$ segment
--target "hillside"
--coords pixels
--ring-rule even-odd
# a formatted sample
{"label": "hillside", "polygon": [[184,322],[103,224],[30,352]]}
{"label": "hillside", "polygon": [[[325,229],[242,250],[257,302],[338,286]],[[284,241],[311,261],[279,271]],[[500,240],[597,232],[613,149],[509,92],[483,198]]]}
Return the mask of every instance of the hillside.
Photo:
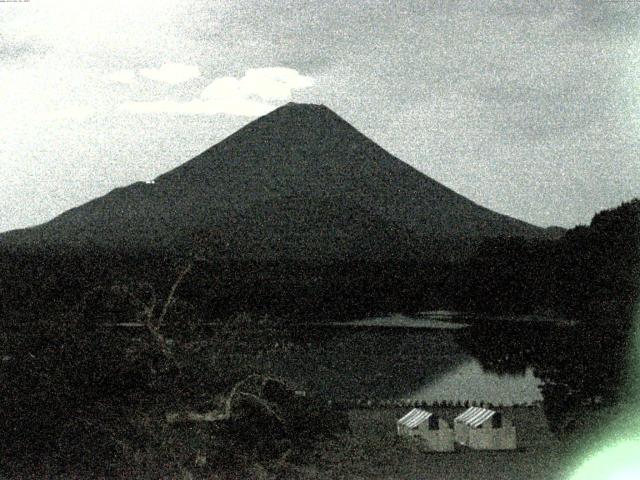
{"label": "hillside", "polygon": [[84,247],[92,245],[121,250],[159,248],[182,249],[191,244],[195,233],[213,230],[219,232],[223,244],[234,245],[227,253],[236,258],[333,260],[395,256],[449,259],[464,256],[468,242],[481,237],[510,236],[547,237],[545,230],[484,208],[426,176],[388,153],[325,106],[290,103],[254,121],[193,159],[147,183],[138,182],[110,193],[64,213],[43,225],[0,235],[0,243],[39,246]]}

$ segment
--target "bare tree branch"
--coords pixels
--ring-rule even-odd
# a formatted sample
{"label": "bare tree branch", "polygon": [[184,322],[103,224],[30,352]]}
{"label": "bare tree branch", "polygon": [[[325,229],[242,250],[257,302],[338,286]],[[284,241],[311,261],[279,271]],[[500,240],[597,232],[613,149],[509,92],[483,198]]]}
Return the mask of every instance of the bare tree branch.
{"label": "bare tree branch", "polygon": [[[174,365],[179,366],[174,354],[167,340],[160,330],[163,325],[166,316],[170,307],[175,302],[175,293],[178,287],[182,282],[184,278],[192,269],[194,263],[190,263],[182,269],[174,282],[164,303],[160,314],[156,319],[155,312],[157,304],[157,298],[154,292],[152,300],[149,304],[143,304],[144,323],[147,329],[154,338],[159,346],[164,356],[172,361]],[[139,302],[135,295],[131,294]]]}
{"label": "bare tree branch", "polygon": [[167,313],[169,307],[174,301],[175,293],[177,288],[180,284],[186,275],[191,271],[193,267],[193,263],[189,263],[186,267],[182,269],[172,286],[168,296],[165,302],[161,313],[158,319],[158,326],[162,325],[162,323]]}
{"label": "bare tree branch", "polygon": [[240,392],[236,395],[241,395],[252,399],[274,417],[283,425],[285,425],[285,420],[270,406],[269,402],[258,396],[247,392]]}
{"label": "bare tree branch", "polygon": [[284,385],[285,383],[282,379],[262,374],[252,374],[235,383],[225,400],[222,412],[218,410],[214,410],[202,413],[192,411],[174,412],[166,414],[166,419],[168,423],[195,421],[213,422],[229,420],[231,418],[234,399],[240,396],[251,398],[264,408],[268,413],[276,418],[282,425],[286,424],[284,419],[274,410],[268,401],[255,394],[241,391],[239,389],[252,379],[262,379],[261,386],[262,388],[267,381],[274,381]]}

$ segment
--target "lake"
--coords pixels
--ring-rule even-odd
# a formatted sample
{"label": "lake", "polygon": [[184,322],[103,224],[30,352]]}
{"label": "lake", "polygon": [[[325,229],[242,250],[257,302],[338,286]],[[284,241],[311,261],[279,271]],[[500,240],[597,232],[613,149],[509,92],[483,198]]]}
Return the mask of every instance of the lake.
{"label": "lake", "polygon": [[394,315],[351,322],[325,325],[308,325],[298,330],[291,340],[293,347],[287,353],[271,355],[265,360],[274,373],[290,378],[309,390],[340,401],[360,399],[391,400],[405,399],[432,402],[481,402],[508,405],[537,402],[543,399],[540,387],[545,382],[537,376],[534,361],[528,362],[526,356],[533,357],[531,329],[535,331],[539,342],[557,336],[557,329],[565,330],[570,327],[561,327],[551,322],[527,322],[506,333],[494,327],[480,329],[469,324],[479,319],[445,312],[436,312],[414,316]]}
{"label": "lake", "polygon": [[[290,380],[296,387],[335,402],[408,400],[428,403],[481,403],[506,406],[542,402],[552,429],[561,430],[570,424],[572,416],[582,412],[585,406],[617,402],[624,382],[624,368],[630,356],[630,322],[617,318],[588,319],[579,324],[560,319],[534,317],[461,315],[454,312],[427,312],[417,315],[391,315],[346,322],[331,322],[270,327],[263,332],[236,326],[228,332],[240,332],[244,350],[240,355],[247,359],[247,370],[274,374]],[[220,339],[220,324],[208,324],[211,335]],[[224,357],[224,339],[213,352],[217,359]],[[251,335],[258,335],[263,341],[258,341]]]}

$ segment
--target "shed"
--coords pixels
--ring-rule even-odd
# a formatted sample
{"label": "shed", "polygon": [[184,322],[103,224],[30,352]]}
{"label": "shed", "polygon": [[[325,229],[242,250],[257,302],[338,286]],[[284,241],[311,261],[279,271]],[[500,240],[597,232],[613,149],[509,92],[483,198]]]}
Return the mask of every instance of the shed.
{"label": "shed", "polygon": [[462,445],[468,446],[473,449],[496,450],[516,449],[516,430],[510,419],[504,417],[503,414],[492,410],[479,407],[471,407],[454,419],[455,441]]}
{"label": "shed", "polygon": [[399,436],[417,439],[431,451],[449,452],[454,450],[454,435],[453,431],[445,420],[430,412],[420,409],[415,408],[409,412],[397,421],[397,432]]}

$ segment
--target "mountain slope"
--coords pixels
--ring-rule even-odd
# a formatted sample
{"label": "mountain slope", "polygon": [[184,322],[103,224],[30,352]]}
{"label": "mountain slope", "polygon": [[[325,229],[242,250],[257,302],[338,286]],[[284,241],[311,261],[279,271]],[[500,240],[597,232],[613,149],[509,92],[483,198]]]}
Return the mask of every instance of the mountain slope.
{"label": "mountain slope", "polygon": [[151,184],[135,183],[68,211],[43,225],[2,235],[0,242],[83,247],[90,244],[119,249],[166,247],[181,248],[190,244],[195,233],[205,230],[217,230],[225,243],[233,246],[231,255],[244,258],[321,258],[331,260],[345,258],[370,258],[398,255],[455,257],[458,241],[490,236],[545,236],[544,230],[526,223],[488,210],[447,188],[389,154],[323,105],[288,104],[252,122],[224,140],[181,166],[160,176]]}

